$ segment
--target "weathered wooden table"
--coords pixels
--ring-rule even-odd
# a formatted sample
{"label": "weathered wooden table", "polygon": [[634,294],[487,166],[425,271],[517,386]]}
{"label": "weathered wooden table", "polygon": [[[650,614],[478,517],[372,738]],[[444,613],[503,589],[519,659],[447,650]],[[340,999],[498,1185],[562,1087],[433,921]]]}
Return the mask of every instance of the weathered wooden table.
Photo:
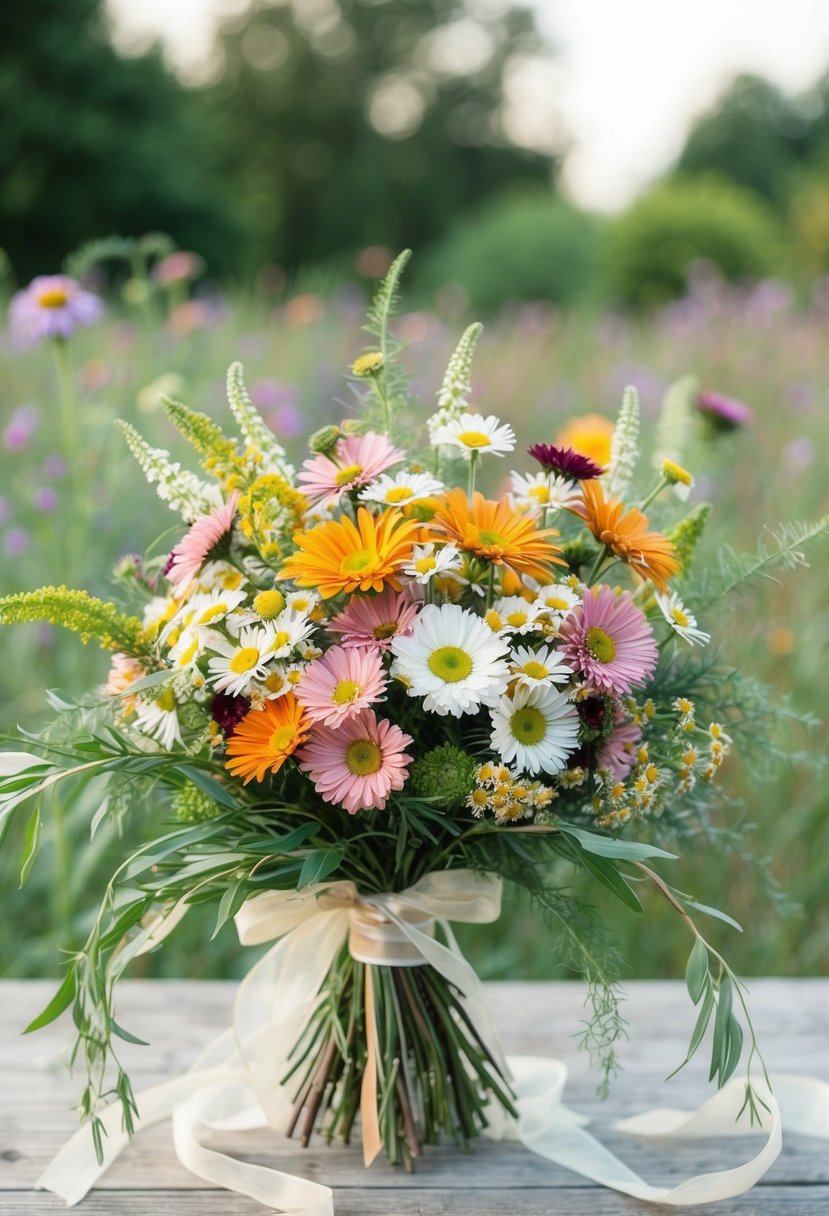
{"label": "weathered wooden table", "polygon": [[[554,1055],[567,1061],[571,1074],[565,1097],[568,1104],[595,1117],[592,1130],[650,1182],[668,1183],[746,1159],[759,1149],[760,1139],[731,1140],[726,1149],[710,1141],[676,1142],[642,1141],[608,1130],[613,1119],[656,1105],[695,1106],[709,1094],[701,1058],[667,1086],[662,1079],[681,1060],[694,1017],[682,984],[639,981],[628,985],[626,1007],[631,1034],[621,1053],[626,1067],[606,1104],[595,1099],[595,1082],[575,1044],[582,1019],[583,990],[575,983],[508,983],[487,985],[508,1053]],[[608,1216],[677,1211],[640,1203],[594,1185],[531,1154],[520,1145],[483,1142],[475,1155],[464,1155],[447,1146],[431,1150],[416,1174],[408,1175],[378,1162],[365,1172],[357,1149],[313,1147],[305,1151],[271,1132],[224,1136],[226,1150],[333,1185],[337,1216],[553,1216]],[[71,1106],[80,1084],[69,1078],[58,1055],[70,1032],[64,1022],[22,1039],[19,1031],[42,1007],[55,987],[46,982],[0,982],[0,1213],[21,1216],[65,1210],[56,1196],[32,1190],[36,1177],[76,1126]],[[183,1071],[203,1046],[229,1022],[235,985],[227,983],[127,982],[121,996],[122,1023],[154,1044],[124,1051],[137,1090]],[[173,1157],[169,1123],[142,1131],[78,1211],[86,1216],[157,1216],[255,1216],[265,1210],[253,1201],[210,1188],[187,1173]],[[750,983],[753,1015],[772,1070],[807,1073],[829,1081],[829,980],[757,980]],[[789,1137],[776,1164],[751,1194],[695,1211],[735,1216],[826,1216],[829,1212],[829,1147],[826,1140]]]}

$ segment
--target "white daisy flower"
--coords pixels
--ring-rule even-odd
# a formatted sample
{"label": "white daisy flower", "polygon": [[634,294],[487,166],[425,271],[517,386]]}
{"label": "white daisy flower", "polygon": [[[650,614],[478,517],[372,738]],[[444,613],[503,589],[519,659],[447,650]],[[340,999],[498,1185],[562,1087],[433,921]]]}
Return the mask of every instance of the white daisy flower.
{"label": "white daisy flower", "polygon": [[314,630],[315,626],[306,614],[287,607],[268,624],[273,636],[273,643],[270,657],[279,659],[288,656],[293,649],[303,643]]}
{"label": "white daisy flower", "polygon": [[484,618],[492,631],[501,635],[513,633],[519,635],[539,631],[538,621],[544,610],[540,601],[528,601],[520,596],[510,596],[497,599]]}
{"label": "white daisy flower", "polygon": [[402,568],[404,572],[419,584],[425,585],[435,576],[459,571],[462,565],[462,559],[458,549],[453,543],[448,543],[439,548],[433,542],[421,545],[414,545],[412,560]]}
{"label": "white daisy flower", "polygon": [[552,684],[566,684],[574,673],[564,660],[560,652],[549,646],[543,645],[537,651],[527,647],[516,647],[511,651],[509,659],[513,677],[517,677],[517,683],[528,687],[545,686]]}
{"label": "white daisy flower", "polygon": [[225,618],[245,600],[247,594],[243,588],[230,591],[215,589],[207,593],[197,594],[182,605],[179,611],[170,621],[162,633],[159,640],[163,643],[177,629],[187,632],[194,629],[212,626]]}
{"label": "white daisy flower", "polygon": [[466,413],[435,429],[431,437],[432,446],[448,446],[460,449],[466,459],[471,459],[473,454],[490,454],[502,456],[514,449],[516,444],[515,434],[509,425],[502,424],[493,414],[485,418],[481,415]]}
{"label": "white daisy flower", "polygon": [[666,594],[656,593],[655,598],[662,614],[673,630],[678,635],[691,645],[705,645],[710,641],[711,635],[698,628],[695,616],[686,609],[677,593],[673,592]]}
{"label": "white daisy flower", "polygon": [[579,594],[567,584],[559,583],[538,588],[536,602],[542,605],[543,612],[552,616],[561,621],[581,602]]}
{"label": "white daisy flower", "polygon": [[270,673],[270,661],[275,657],[274,648],[275,634],[272,626],[263,627],[245,626],[239,632],[238,638],[232,641],[217,634],[210,638],[210,649],[219,654],[209,659],[208,665],[211,682],[215,684],[216,690],[226,692],[231,695],[243,695],[254,681],[264,681]]}
{"label": "white daisy flower", "polygon": [[179,602],[170,597],[153,597],[145,606],[142,618],[143,629],[149,633],[167,623],[178,610]]}
{"label": "white daisy flower", "polygon": [[310,615],[319,605],[321,601],[319,595],[311,590],[297,590],[299,591],[288,592],[285,596],[286,607],[306,616]]}
{"label": "white daisy flower", "polygon": [[412,473],[404,470],[393,476],[385,473],[359,494],[361,501],[374,502],[387,506],[400,507],[431,497],[444,489],[443,483],[426,473]]}
{"label": "white daisy flower", "polygon": [[506,763],[514,762],[521,770],[534,774],[540,771],[553,775],[565,767],[568,755],[577,748],[579,739],[579,718],[577,710],[565,694],[552,686],[531,688],[519,685],[511,696],[502,696],[491,711],[492,730],[491,745]]}
{"label": "white daisy flower", "polygon": [[192,667],[205,651],[208,635],[207,631],[201,629],[188,627],[181,631],[175,643],[168,653],[167,662],[171,667],[182,670]]}
{"label": "white daisy flower", "polygon": [[428,605],[421,611],[409,636],[395,636],[390,645],[396,659],[391,673],[406,682],[410,696],[424,697],[424,710],[442,715],[451,714],[457,717],[477,710],[481,704],[491,704],[507,686],[510,671],[505,660],[507,645],[495,636],[480,617],[456,605],[445,604],[441,606]]}
{"label": "white daisy flower", "polygon": [[172,751],[174,746],[183,744],[177,712],[177,704],[172,688],[165,688],[161,695],[153,701],[136,700],[137,713],[133,724],[138,731],[160,743],[166,751]]}
{"label": "white daisy flower", "polygon": [[542,472],[526,475],[513,471],[511,475],[512,490],[509,497],[513,506],[521,511],[542,510],[554,512],[571,507],[582,500],[579,484],[563,476]]}
{"label": "white daisy flower", "polygon": [[246,581],[245,576],[236,567],[225,561],[213,561],[205,564],[199,573],[195,586],[197,592],[206,593],[216,590],[226,591],[237,591]]}

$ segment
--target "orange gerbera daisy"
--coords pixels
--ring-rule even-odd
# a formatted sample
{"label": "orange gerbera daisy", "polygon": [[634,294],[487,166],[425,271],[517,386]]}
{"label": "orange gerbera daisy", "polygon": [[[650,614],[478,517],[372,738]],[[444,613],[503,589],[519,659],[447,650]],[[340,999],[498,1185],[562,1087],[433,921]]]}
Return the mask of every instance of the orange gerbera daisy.
{"label": "orange gerbera daisy", "polygon": [[233,776],[243,777],[245,786],[252,780],[263,781],[268,772],[277,773],[287,758],[307,739],[311,723],[292,693],[287,693],[278,699],[266,701],[261,709],[251,710],[237,725],[227,745],[227,768]]}
{"label": "orange gerbera daisy", "polygon": [[519,575],[526,574],[544,582],[549,581],[549,568],[552,564],[563,565],[559,548],[551,543],[549,538],[560,535],[554,528],[537,528],[533,517],[515,512],[505,500],[488,500],[475,491],[471,503],[462,489],[454,489],[446,492],[431,525],[431,539],[454,542],[458,548],[479,558],[510,569]]}
{"label": "orange gerbera daisy", "polygon": [[681,569],[672,542],[661,534],[649,531],[647,517],[636,507],[625,510],[623,503],[613,499],[606,500],[601,486],[597,480],[582,483],[584,505],[572,507],[574,513],[581,515],[596,539],[606,546],[618,557],[629,564],[634,572],[644,579],[649,579],[664,593],[667,589],[667,580]]}
{"label": "orange gerbera daisy", "polygon": [[596,413],[571,419],[559,433],[556,438],[557,445],[571,448],[580,454],[593,460],[604,468],[610,463],[611,445],[615,424],[609,419]]}
{"label": "orange gerbera daisy", "polygon": [[415,520],[405,520],[400,510],[389,510],[376,517],[363,507],[358,509],[356,526],[349,518],[323,523],[307,532],[296,532],[293,538],[299,551],[288,557],[278,578],[294,580],[299,587],[315,587],[323,598],[329,598],[343,592],[350,594],[357,592],[382,591],[385,585],[400,591],[401,585],[396,572],[412,558],[413,545],[422,532],[422,524]]}

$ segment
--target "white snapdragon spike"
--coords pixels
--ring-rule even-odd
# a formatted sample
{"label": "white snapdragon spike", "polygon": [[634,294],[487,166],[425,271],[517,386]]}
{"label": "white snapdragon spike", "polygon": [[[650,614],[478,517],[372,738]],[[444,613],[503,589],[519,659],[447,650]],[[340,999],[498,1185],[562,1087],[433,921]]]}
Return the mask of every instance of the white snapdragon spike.
{"label": "white snapdragon spike", "polygon": [[489,628],[495,633],[502,635],[513,634],[522,635],[540,631],[539,619],[545,610],[539,600],[529,601],[520,596],[510,596],[497,599],[484,618]]}
{"label": "white snapdragon spike", "polygon": [[443,491],[444,487],[442,482],[426,473],[415,473],[404,471],[392,475],[384,473],[359,494],[361,501],[379,504],[390,507],[402,507],[431,497]]}
{"label": "white snapdragon spike", "polygon": [[403,567],[403,572],[419,584],[424,585],[429,583],[434,576],[458,572],[462,565],[462,558],[458,549],[453,543],[446,544],[439,548],[434,542],[414,546],[411,561]]}
{"label": "white snapdragon spike", "polygon": [[132,724],[139,732],[155,740],[167,751],[172,751],[176,745],[183,746],[175,696],[171,688],[166,688],[159,698],[151,702],[138,699],[136,703],[137,714]]}
{"label": "white snapdragon spike", "polygon": [[235,361],[229,368],[227,376],[227,396],[229,406],[247,445],[262,457],[260,472],[265,473],[275,472],[293,485],[295,470],[288,461],[286,453],[276,436],[253,405],[243,382],[243,369],[241,363]]}
{"label": "white snapdragon spike", "polygon": [[553,684],[566,684],[574,673],[564,660],[560,652],[550,646],[544,645],[535,650],[528,647],[514,647],[509,658],[512,674],[517,680],[518,685],[524,685],[528,687],[545,686]]}
{"label": "white snapdragon spike", "polygon": [[465,331],[451,357],[438,394],[436,412],[426,421],[430,442],[435,431],[444,426],[452,419],[468,411],[468,400],[471,390],[471,365],[475,349],[482,330],[481,323],[473,323]]}
{"label": "white snapdragon spike", "polygon": [[119,419],[116,423],[124,436],[131,452],[138,462],[149,484],[154,484],[159,498],[164,501],[188,523],[192,523],[223,502],[221,487],[217,484],[204,482],[188,471],[182,469],[179,463],[171,460],[168,451],[151,447],[129,423]]}
{"label": "white snapdragon spike", "polygon": [[446,446],[458,449],[466,459],[471,459],[473,454],[486,454],[502,456],[515,449],[516,441],[514,432],[508,424],[503,424],[493,415],[485,417],[479,414],[463,414],[459,418],[450,420],[447,424],[436,429],[431,438],[432,446]]}
{"label": "white snapdragon spike", "polygon": [[211,637],[210,650],[215,653],[208,663],[210,681],[214,684],[217,690],[233,695],[244,695],[255,681],[264,681],[270,673],[269,663],[278,656],[274,651],[275,634],[273,626],[261,627],[246,626],[240,630],[238,638],[232,641],[217,634]]}
{"label": "white snapdragon spike", "polygon": [[629,386],[624,389],[623,398],[611,443],[611,455],[609,467],[603,478],[606,495],[613,498],[625,499],[630,489],[639,453],[640,406],[638,393],[635,387]]}
{"label": "white snapdragon spike", "polygon": [[507,688],[509,668],[505,660],[507,645],[495,636],[479,616],[456,605],[426,605],[418,617],[409,636],[395,636],[390,645],[395,658],[391,674],[407,683],[409,696],[422,698],[425,711],[457,717],[477,710],[481,704],[490,704]]}
{"label": "white snapdragon spike", "polygon": [[514,763],[521,770],[534,774],[541,771],[551,775],[561,771],[566,765],[568,756],[579,746],[579,719],[577,710],[566,694],[551,686],[530,688],[518,685],[511,696],[503,695],[491,711],[492,730],[491,745],[506,764]]}
{"label": "white snapdragon spike", "polygon": [[698,628],[696,618],[684,605],[676,592],[666,594],[656,593],[655,598],[662,614],[675,633],[691,645],[705,645],[710,641],[711,635]]}
{"label": "white snapdragon spike", "polygon": [[513,471],[511,475],[512,490],[509,497],[514,508],[523,511],[542,511],[555,512],[572,507],[583,500],[578,483],[563,476],[544,472],[526,475]]}

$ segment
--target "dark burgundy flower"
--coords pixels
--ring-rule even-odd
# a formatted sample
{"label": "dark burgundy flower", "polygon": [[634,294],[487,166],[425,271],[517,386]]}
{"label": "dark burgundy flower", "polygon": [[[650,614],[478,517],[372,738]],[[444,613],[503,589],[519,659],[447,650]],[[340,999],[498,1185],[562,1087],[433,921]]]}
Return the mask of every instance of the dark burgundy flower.
{"label": "dark burgundy flower", "polygon": [[547,444],[535,444],[528,449],[529,455],[539,462],[546,471],[555,473],[574,480],[591,480],[601,475],[604,471],[602,467],[592,460],[570,448],[560,447]]}
{"label": "dark burgundy flower", "polygon": [[749,406],[738,400],[713,391],[703,391],[698,394],[696,404],[697,410],[705,416],[717,429],[726,430],[733,430],[753,422],[754,418],[754,413]]}
{"label": "dark burgundy flower", "polygon": [[232,735],[236,727],[247,714],[250,708],[250,700],[243,696],[232,695],[222,692],[216,692],[211,705],[211,717],[228,736]]}

